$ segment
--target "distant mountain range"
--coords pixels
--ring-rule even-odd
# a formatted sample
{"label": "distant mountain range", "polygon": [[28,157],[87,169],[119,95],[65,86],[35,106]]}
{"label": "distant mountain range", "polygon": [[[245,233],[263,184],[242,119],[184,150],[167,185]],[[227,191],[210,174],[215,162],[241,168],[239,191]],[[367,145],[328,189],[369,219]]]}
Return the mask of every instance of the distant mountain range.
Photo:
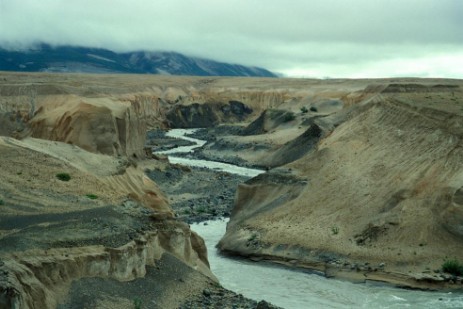
{"label": "distant mountain range", "polygon": [[278,77],[274,73],[262,68],[231,64],[193,57],[189,57],[175,52],[152,52],[142,51],[123,53],[118,53],[105,49],[70,46],[60,46],[56,47],[44,44],[26,50],[11,50],[0,48],[0,71],[41,72],[70,72],[93,73],[126,73],[149,74],[180,75],[207,76],[243,76],[266,77]]}

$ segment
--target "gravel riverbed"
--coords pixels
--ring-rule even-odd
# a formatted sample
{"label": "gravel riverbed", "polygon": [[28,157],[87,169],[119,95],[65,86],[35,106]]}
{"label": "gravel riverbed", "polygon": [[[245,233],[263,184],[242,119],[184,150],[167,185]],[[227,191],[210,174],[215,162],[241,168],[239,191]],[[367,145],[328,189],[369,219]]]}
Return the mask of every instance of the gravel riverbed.
{"label": "gravel riverbed", "polygon": [[[225,172],[220,172],[207,168],[189,167],[175,164],[171,164],[164,167],[145,170],[146,175],[157,183],[161,190],[167,195],[170,204],[179,219],[190,224],[227,217],[229,217],[232,209],[237,188],[239,184],[244,182],[250,178]],[[204,289],[202,294],[191,298],[179,307],[183,309],[198,308],[250,308],[266,309],[281,308],[264,301],[257,301],[246,298],[242,295],[226,289],[218,285],[212,285],[208,288]],[[148,134],[147,145],[151,147],[156,151],[160,151],[190,144],[189,142],[165,136],[165,131],[158,130]],[[217,130],[202,129],[191,137],[206,140],[210,142],[216,140]],[[199,151],[181,156],[198,159],[215,159],[206,157]],[[225,134],[232,132],[238,132],[236,128],[221,129],[220,133]],[[228,160],[228,163],[247,166],[242,162]]]}
{"label": "gravel riverbed", "polygon": [[[219,172],[208,168],[192,167],[171,164],[164,168],[156,168],[145,171],[148,177],[156,182],[164,193],[168,196],[169,202],[180,220],[190,223],[195,223],[225,217],[229,217],[233,204],[238,185],[250,178],[225,172]],[[148,132],[147,143],[155,152],[191,144],[187,141],[165,136],[166,131],[160,130]],[[211,143],[216,142],[220,135],[239,134],[241,128],[232,126],[220,127],[222,128],[200,129],[188,136],[207,141],[206,147]],[[203,154],[200,148],[191,153],[175,156],[196,159],[204,159],[212,161],[219,161],[241,166],[249,166],[243,160],[230,158],[224,160],[209,157]],[[231,149],[235,149],[235,145],[230,145]]]}

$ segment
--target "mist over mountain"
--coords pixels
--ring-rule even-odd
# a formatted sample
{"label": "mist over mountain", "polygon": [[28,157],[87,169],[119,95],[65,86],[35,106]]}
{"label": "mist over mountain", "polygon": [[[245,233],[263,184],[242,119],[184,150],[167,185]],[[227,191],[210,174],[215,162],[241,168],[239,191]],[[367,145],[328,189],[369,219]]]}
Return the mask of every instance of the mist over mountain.
{"label": "mist over mountain", "polygon": [[174,52],[157,52],[141,51],[122,53],[117,53],[107,49],[71,46],[66,45],[54,47],[45,43],[29,49],[11,50],[0,48],[0,71],[41,72],[67,72],[90,73],[124,73],[147,74],[180,75],[205,76],[242,76],[265,77],[277,77],[277,75],[265,69],[221,62],[189,56]]}

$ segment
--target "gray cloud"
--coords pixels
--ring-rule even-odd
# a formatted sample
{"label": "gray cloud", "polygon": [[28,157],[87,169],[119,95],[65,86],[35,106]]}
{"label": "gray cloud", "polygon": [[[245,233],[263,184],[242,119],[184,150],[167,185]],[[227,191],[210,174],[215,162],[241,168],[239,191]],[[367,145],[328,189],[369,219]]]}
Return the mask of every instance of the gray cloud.
{"label": "gray cloud", "polygon": [[294,75],[321,76],[401,76],[405,75],[463,77],[463,19],[459,17],[463,12],[463,0],[355,0],[350,1],[332,0],[171,0],[0,0],[0,45],[13,47],[26,46],[39,42],[55,44],[69,44],[107,48],[119,51],[146,50],[172,50],[192,55],[230,62],[261,66],[272,70]]}

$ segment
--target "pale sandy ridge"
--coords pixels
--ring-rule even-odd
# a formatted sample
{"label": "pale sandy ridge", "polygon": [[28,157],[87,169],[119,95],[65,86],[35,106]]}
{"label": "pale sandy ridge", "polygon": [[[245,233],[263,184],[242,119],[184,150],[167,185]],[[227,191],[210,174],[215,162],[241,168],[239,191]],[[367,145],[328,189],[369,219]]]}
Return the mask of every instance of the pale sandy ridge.
{"label": "pale sandy ridge", "polygon": [[[352,113],[345,114],[345,121],[321,140],[316,148],[300,159],[270,173],[269,177],[255,180],[240,188],[227,233],[221,242],[221,248],[232,253],[263,258],[321,270],[333,275],[393,282],[400,285],[434,288],[446,285],[445,280],[437,272],[445,259],[461,257],[463,253],[461,195],[463,184],[462,142],[463,134],[463,92],[455,81],[448,89],[404,85],[393,91],[386,91],[353,107]],[[288,180],[274,181],[283,174]],[[456,285],[447,285],[461,289],[461,281]]]}

